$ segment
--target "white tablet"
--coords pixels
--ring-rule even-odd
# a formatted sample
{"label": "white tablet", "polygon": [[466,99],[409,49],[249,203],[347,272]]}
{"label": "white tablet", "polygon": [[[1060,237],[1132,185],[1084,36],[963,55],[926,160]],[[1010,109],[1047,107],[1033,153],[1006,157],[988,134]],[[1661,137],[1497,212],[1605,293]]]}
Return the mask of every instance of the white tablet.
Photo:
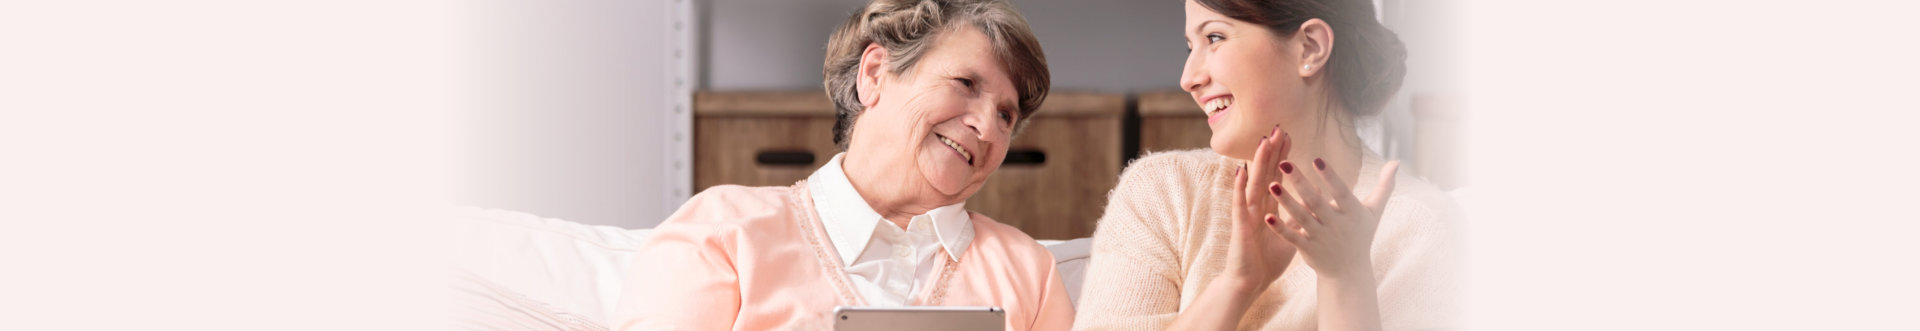
{"label": "white tablet", "polygon": [[840,331],[916,330],[937,331],[1005,331],[1005,311],[997,307],[965,306],[914,306],[892,307],[864,307],[840,306],[835,309],[835,330]]}

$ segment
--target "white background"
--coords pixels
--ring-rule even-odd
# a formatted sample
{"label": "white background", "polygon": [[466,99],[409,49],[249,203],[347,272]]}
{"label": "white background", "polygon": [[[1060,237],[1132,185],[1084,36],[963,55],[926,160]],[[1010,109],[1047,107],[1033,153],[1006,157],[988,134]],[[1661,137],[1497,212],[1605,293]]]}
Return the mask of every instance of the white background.
{"label": "white background", "polygon": [[1467,7],[1468,69],[1471,73],[1473,174],[1479,194],[1471,216],[1474,328],[1494,330],[1910,330],[1920,326],[1911,312],[1920,311],[1920,272],[1915,205],[1919,102],[1914,98],[1920,53],[1912,39],[1914,6],[1875,1],[1606,1],[1562,2],[1482,0]]}

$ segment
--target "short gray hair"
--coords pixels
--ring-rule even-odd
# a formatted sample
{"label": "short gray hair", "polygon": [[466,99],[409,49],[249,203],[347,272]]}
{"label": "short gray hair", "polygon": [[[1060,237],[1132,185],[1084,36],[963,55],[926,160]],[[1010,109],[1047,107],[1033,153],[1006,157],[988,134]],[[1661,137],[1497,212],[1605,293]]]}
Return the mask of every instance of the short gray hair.
{"label": "short gray hair", "polygon": [[897,74],[910,69],[931,45],[937,34],[955,23],[967,23],[978,27],[990,40],[1000,62],[1011,78],[1018,95],[1018,121],[1015,125],[1015,133],[1022,130],[1030,117],[1040,106],[1050,89],[1050,75],[1043,51],[1024,18],[1006,0],[874,0],[839,27],[829,39],[824,67],[824,87],[836,110],[834,141],[842,152],[848,148],[852,126],[864,109],[859,100],[856,84],[860,59],[868,45],[877,44],[889,50],[890,71]]}

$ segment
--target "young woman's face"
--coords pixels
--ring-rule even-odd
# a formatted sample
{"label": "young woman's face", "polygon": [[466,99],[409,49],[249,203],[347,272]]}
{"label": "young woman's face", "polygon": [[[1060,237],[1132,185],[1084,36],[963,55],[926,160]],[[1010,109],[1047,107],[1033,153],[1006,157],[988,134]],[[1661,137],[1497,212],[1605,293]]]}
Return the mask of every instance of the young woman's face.
{"label": "young woman's face", "polygon": [[941,33],[913,67],[900,75],[882,73],[878,100],[856,121],[850,153],[872,153],[861,157],[876,157],[900,171],[915,171],[928,187],[952,204],[962,201],[973,194],[1003,162],[1018,114],[1017,94],[1010,77],[1001,66],[986,35],[968,25],[960,25]]}
{"label": "young woman's face", "polygon": [[1185,22],[1183,34],[1190,49],[1180,82],[1207,114],[1207,122],[1213,133],[1209,144],[1216,153],[1239,159],[1251,159],[1260,138],[1271,133],[1277,124],[1284,130],[1297,121],[1305,107],[1305,82],[1299,74],[1299,65],[1284,38],[1263,26],[1233,19],[1213,11],[1194,1],[1188,0],[1185,6]]}

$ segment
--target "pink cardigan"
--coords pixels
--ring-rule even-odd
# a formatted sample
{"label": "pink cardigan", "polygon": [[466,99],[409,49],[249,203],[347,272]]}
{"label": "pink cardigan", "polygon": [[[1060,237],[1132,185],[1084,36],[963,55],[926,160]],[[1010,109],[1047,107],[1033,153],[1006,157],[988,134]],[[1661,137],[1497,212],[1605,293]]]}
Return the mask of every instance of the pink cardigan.
{"label": "pink cardigan", "polygon": [[[831,329],[836,305],[866,305],[850,283],[814,209],[805,180],[788,187],[715,186],[695,196],[658,227],[632,262],[613,322],[618,330],[758,330]],[[999,306],[1007,312],[1007,330],[1067,330],[1071,325],[1074,313],[1051,253],[1021,231],[976,213],[970,213],[976,236],[957,262],[939,259],[935,282],[914,297],[913,305],[956,306]]]}

